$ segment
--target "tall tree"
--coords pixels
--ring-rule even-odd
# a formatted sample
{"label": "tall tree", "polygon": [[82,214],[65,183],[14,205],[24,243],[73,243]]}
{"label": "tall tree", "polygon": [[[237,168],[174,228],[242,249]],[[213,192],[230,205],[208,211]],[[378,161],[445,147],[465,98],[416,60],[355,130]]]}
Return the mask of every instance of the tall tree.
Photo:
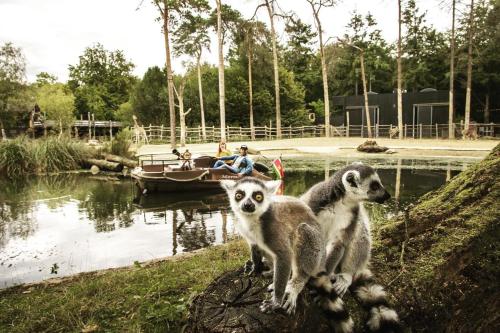
{"label": "tall tree", "polygon": [[176,143],[176,123],[174,97],[174,90],[173,73],[171,59],[170,32],[174,30],[177,25],[185,19],[186,15],[194,15],[199,11],[207,9],[208,5],[206,0],[152,0],[160,13],[161,19],[163,24],[163,28],[165,47],[167,78],[168,100],[170,124],[170,139],[171,147],[175,149]]}
{"label": "tall tree", "polygon": [[397,117],[398,123],[399,139],[403,139],[403,118],[402,95],[402,73],[401,62],[402,52],[401,47],[402,37],[401,33],[402,17],[402,11],[401,4],[402,0],[398,0],[398,31],[397,54]]}
{"label": "tall tree", "polygon": [[128,100],[131,89],[135,82],[135,78],[132,74],[134,65],[126,59],[122,51],[108,51],[100,44],[96,44],[95,46],[87,47],[84,52],[79,58],[79,64],[69,66],[69,76],[68,85],[75,96],[76,115],[87,115],[88,112],[94,113],[97,118],[109,120],[114,118],[114,113],[120,105]]}
{"label": "tall tree", "polygon": [[18,108],[14,107],[13,100],[15,100],[17,95],[21,93],[26,88],[24,84],[26,67],[26,61],[21,49],[16,47],[11,43],[6,43],[0,47],[0,124],[1,136],[5,137],[5,130],[4,126],[15,124],[21,116],[21,112],[25,111],[24,108]]}
{"label": "tall tree", "polygon": [[323,84],[324,105],[325,121],[325,136],[328,137],[330,136],[330,106],[329,102],[328,79],[328,74],[325,56],[323,38],[323,33],[322,29],[321,22],[319,15],[321,8],[326,7],[332,7],[336,4],[336,0],[307,0],[311,7],[317,32],[319,38],[320,52],[321,63]]}
{"label": "tall tree", "polygon": [[186,143],[186,118],[187,114],[189,114],[191,110],[191,108],[188,109],[188,111],[184,111],[184,91],[186,83],[186,76],[185,76],[181,78],[181,82],[179,84],[179,89],[174,89],[176,96],[178,100],[178,104],[177,106],[179,110],[180,130],[180,143],[182,147],[184,147]]}
{"label": "tall tree", "polygon": [[472,54],[473,34],[474,2],[474,0],[471,0],[470,4],[470,8],[468,28],[468,42],[467,65],[467,82],[466,91],[465,114],[464,129],[466,133],[469,129],[470,119],[471,101],[472,69]]}
{"label": "tall tree", "polygon": [[277,46],[276,37],[276,33],[274,21],[274,17],[277,15],[274,7],[276,0],[264,0],[264,2],[259,4],[256,9],[255,14],[259,8],[265,6],[267,10],[270,22],[270,28],[272,45],[273,59],[274,80],[275,96],[276,123],[276,135],[278,139],[281,138],[281,118],[280,95],[280,88],[279,67]]}
{"label": "tall tree", "polygon": [[[168,106],[168,102],[167,81],[166,72],[158,67],[154,66],[147,69],[142,79],[137,84],[132,91],[130,98],[130,102],[133,109],[140,122],[143,124],[163,124],[168,122],[168,115],[164,111]],[[132,119],[127,120],[132,122]]]}
{"label": "tall tree", "polygon": [[449,120],[448,118],[449,126],[449,139],[454,139],[455,137],[453,121],[454,121],[454,76],[455,46],[455,18],[456,0],[452,0],[452,22],[450,40],[450,62],[449,95]]}
{"label": "tall tree", "polygon": [[74,97],[70,90],[64,84],[58,83],[47,83],[40,85],[37,89],[37,102],[41,109],[46,115],[48,119],[54,120],[59,128],[60,136],[63,132],[63,130],[70,127],[74,120]]}
{"label": "tall tree", "polygon": [[203,97],[203,90],[201,70],[201,57],[204,49],[209,49],[210,41],[208,34],[209,21],[201,15],[195,15],[187,14],[185,21],[182,23],[174,33],[174,48],[177,55],[186,54],[196,58],[196,65],[198,85],[200,112],[200,117],[203,141],[207,140],[206,131],[205,115]]}
{"label": "tall tree", "polygon": [[221,7],[222,5],[221,0],[216,0],[217,8],[217,29],[218,51],[218,57],[219,85],[219,97],[220,119],[221,139],[226,139],[226,132],[225,134],[226,126],[225,101],[225,94],[224,71],[224,59],[223,52],[222,19],[222,11]]}

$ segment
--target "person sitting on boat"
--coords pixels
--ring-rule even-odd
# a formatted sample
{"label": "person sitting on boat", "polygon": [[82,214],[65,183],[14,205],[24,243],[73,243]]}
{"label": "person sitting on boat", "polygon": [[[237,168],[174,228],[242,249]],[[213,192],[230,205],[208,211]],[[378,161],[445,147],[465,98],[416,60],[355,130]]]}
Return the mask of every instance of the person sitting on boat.
{"label": "person sitting on boat", "polygon": [[223,139],[221,139],[218,146],[218,150],[216,154],[217,159],[218,158],[222,157],[231,156],[232,154],[228,148],[227,150],[227,145],[225,140]]}
{"label": "person sitting on boat", "polygon": [[[251,159],[247,155],[248,148],[246,145],[242,145],[239,151],[239,155],[226,156],[220,157],[216,163],[215,162],[214,168],[225,168],[230,171],[242,175],[251,175],[253,170],[253,163]],[[226,161],[233,161],[232,166],[225,163]]]}

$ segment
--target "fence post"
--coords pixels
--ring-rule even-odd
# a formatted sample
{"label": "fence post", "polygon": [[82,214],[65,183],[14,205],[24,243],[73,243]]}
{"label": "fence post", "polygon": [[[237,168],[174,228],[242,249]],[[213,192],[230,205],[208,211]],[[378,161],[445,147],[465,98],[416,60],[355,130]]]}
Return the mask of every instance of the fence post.
{"label": "fence post", "polygon": [[163,123],[160,127],[160,141],[162,141],[163,137]]}
{"label": "fence post", "polygon": [[419,132],[420,130],[419,138],[422,139],[422,136],[423,132],[422,134],[423,128],[423,126],[421,122],[419,125]]}
{"label": "fence post", "polygon": [[407,124],[404,124],[404,139],[408,138],[407,137]]}
{"label": "fence post", "polygon": [[95,115],[93,112],[92,117],[93,133],[94,141],[96,137],[96,132],[95,119]]}
{"label": "fence post", "polygon": [[112,123],[111,119],[109,122],[110,137],[110,141],[114,140],[113,139]]}
{"label": "fence post", "polygon": [[377,139],[379,135],[379,125],[377,122],[375,125],[375,135]]}
{"label": "fence post", "polygon": [[92,138],[91,123],[91,115],[89,111],[88,114],[88,130],[89,136],[88,140],[91,140]]}
{"label": "fence post", "polygon": [[392,139],[392,124],[390,124],[389,133],[389,139]]}
{"label": "fence post", "polygon": [[436,129],[436,139],[439,139],[438,126],[437,122],[435,125]]}

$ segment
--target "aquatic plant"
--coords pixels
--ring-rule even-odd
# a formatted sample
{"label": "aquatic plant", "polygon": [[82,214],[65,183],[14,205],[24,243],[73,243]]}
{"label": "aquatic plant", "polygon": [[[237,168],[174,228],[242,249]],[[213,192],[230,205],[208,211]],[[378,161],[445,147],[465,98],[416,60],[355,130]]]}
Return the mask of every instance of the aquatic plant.
{"label": "aquatic plant", "polygon": [[16,178],[26,174],[32,172],[35,164],[34,158],[30,148],[29,139],[23,136],[13,140],[3,141],[0,142],[0,175],[6,176],[10,178]]}
{"label": "aquatic plant", "polygon": [[25,137],[20,137],[13,140],[5,141],[0,142],[0,175],[9,178],[18,178],[28,174],[39,173],[47,173],[79,169],[82,165],[85,159],[94,155],[94,152],[83,143],[66,138],[49,137],[42,139],[32,140]]}

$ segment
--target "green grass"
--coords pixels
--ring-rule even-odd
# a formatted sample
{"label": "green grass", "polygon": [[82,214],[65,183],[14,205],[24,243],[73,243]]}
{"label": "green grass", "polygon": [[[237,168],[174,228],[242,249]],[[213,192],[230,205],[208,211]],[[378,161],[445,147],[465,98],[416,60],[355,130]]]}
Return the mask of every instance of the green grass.
{"label": "green grass", "polygon": [[43,139],[32,140],[25,137],[20,137],[13,140],[5,141],[0,142],[0,175],[11,179],[18,178],[31,174],[38,174],[80,169],[85,158],[89,157],[95,153],[84,144],[78,141],[71,140],[70,138],[62,138],[50,137]]}
{"label": "green grass", "polygon": [[32,287],[15,287],[0,292],[0,332],[81,332],[84,328],[93,329],[97,332],[173,332],[180,331],[185,323],[189,303],[192,297],[206,288],[213,279],[224,272],[241,266],[248,257],[246,246],[240,240],[225,245],[212,247],[198,253],[183,258],[160,262],[143,267],[139,266],[96,273],[83,274],[55,285],[40,284]]}

